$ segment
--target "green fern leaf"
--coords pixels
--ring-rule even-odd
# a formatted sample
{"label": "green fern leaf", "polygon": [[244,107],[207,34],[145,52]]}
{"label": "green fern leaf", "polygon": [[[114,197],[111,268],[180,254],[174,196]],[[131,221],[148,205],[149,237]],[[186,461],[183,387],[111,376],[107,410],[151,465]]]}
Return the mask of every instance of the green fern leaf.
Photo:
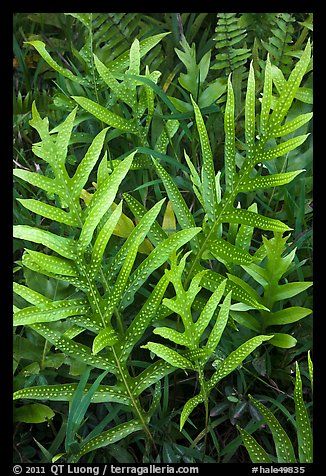
{"label": "green fern leaf", "polygon": [[138,267],[135,272],[131,275],[129,285],[123,297],[122,306],[126,307],[127,304],[131,304],[134,295],[136,291],[145,281],[151,273],[165,262],[169,258],[172,253],[189,241],[197,234],[201,231],[201,228],[197,227],[179,231],[165,240],[164,242],[160,243]]}
{"label": "green fern leaf", "polygon": [[224,151],[225,155],[225,171],[226,191],[228,192],[233,190],[236,176],[235,161],[235,139],[234,116],[234,94],[233,90],[230,75],[228,79],[227,100],[224,118],[225,140],[225,147]]}
{"label": "green fern leaf", "polygon": [[261,177],[253,178],[249,178],[241,182],[239,189],[243,192],[255,191],[255,190],[272,187],[280,186],[288,183],[292,181],[296,176],[305,171],[306,170],[297,170],[297,171],[274,174]]}
{"label": "green fern leaf", "polygon": [[309,416],[303,400],[302,388],[302,384],[299,366],[296,361],[296,378],[295,383],[294,396],[296,419],[297,428],[298,446],[299,459],[300,463],[313,463],[313,440]]}
{"label": "green fern leaf", "polygon": [[268,425],[272,433],[276,449],[277,459],[279,463],[295,463],[296,459],[291,441],[289,437],[285,431],[271,411],[266,408],[262,403],[250,396],[251,401],[252,401],[262,415],[265,421]]}
{"label": "green fern leaf", "polygon": [[76,242],[71,239],[58,236],[52,233],[42,229],[37,229],[33,227],[26,225],[14,225],[14,237],[29,241],[31,241],[35,243],[39,243],[51,249],[66,258],[73,260],[76,258]]}
{"label": "green fern leaf", "polygon": [[248,432],[237,425],[237,428],[240,433],[243,442],[249,454],[252,463],[272,463],[272,461],[262,446],[258,444],[254,437],[251,436]]}
{"label": "green fern leaf", "polygon": [[118,341],[118,337],[115,331],[111,328],[107,327],[107,328],[101,330],[101,331],[95,338],[93,342],[93,346],[92,348],[93,354],[97,354],[98,353],[103,349],[108,346],[112,346],[113,345]]}
{"label": "green fern leaf", "polygon": [[231,303],[231,292],[226,296],[222,305],[221,305],[219,313],[216,319],[216,321],[210,334],[206,344],[205,349],[209,350],[212,352],[214,352],[219,342],[228,320],[230,307]]}
{"label": "green fern leaf", "polygon": [[257,336],[250,339],[240,346],[234,351],[229,354],[222,363],[207,383],[207,390],[211,390],[221,379],[228,375],[238,367],[249,354],[253,352],[256,348],[264,342],[270,340],[274,335],[260,335],[262,336]]}
{"label": "green fern leaf", "polygon": [[81,107],[101,121],[110,126],[123,131],[138,134],[138,128],[133,120],[128,120],[110,111],[104,107],[87,98],[79,96],[71,96]]}
{"label": "green fern leaf", "polygon": [[178,368],[189,369],[193,369],[193,364],[187,359],[174,350],[167,347],[161,344],[150,342],[149,343],[141,347],[149,350],[166,361],[173,366]]}
{"label": "green fern leaf", "polygon": [[131,165],[134,156],[136,152],[132,152],[120,163],[101,185],[97,190],[90,204],[87,209],[87,215],[79,239],[78,244],[79,250],[84,250],[90,242],[93,236],[94,231],[96,227],[105,213],[111,205],[116,195],[119,186],[121,182],[126,175]]}
{"label": "green fern leaf", "polygon": [[221,258],[226,261],[237,264],[248,264],[253,261],[253,257],[249,253],[244,250],[233,245],[227,241],[219,238],[215,238],[214,241],[208,243],[207,249],[218,259]]}
{"label": "green fern leaf", "polygon": [[32,307],[25,308],[19,311],[14,314],[14,326],[23,325],[27,325],[40,322],[51,322],[66,318],[67,317],[80,314],[86,314],[89,310],[88,304],[86,300],[67,300],[63,301],[55,301],[51,304],[43,305],[42,308]]}
{"label": "green fern leaf", "polygon": [[209,142],[208,136],[199,107],[197,105],[191,96],[192,105],[194,109],[197,128],[200,140],[203,160],[202,173],[202,197],[204,201],[206,210],[208,217],[208,223],[211,224],[215,221],[217,212],[217,200],[215,182],[215,175],[212,152]]}
{"label": "green fern leaf", "polygon": [[257,213],[251,212],[247,210],[238,209],[226,210],[222,217],[224,222],[234,223],[238,223],[247,225],[259,228],[265,230],[279,232],[283,232],[291,230],[287,225],[283,223],[279,220],[266,217]]}
{"label": "green fern leaf", "polygon": [[184,406],[180,417],[180,431],[181,431],[183,427],[189,416],[192,412],[198,405],[204,401],[204,397],[202,393],[201,393],[197,395],[188,400]]}

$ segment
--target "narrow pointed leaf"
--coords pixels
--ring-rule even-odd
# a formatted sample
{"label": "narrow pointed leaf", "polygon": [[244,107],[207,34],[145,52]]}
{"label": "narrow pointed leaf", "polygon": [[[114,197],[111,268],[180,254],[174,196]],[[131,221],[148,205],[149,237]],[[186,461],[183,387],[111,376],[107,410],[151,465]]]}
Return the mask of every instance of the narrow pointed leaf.
{"label": "narrow pointed leaf", "polygon": [[298,129],[311,120],[313,113],[311,112],[312,113],[308,113],[302,114],[291,120],[287,122],[283,125],[276,129],[274,129],[273,134],[275,137],[279,137],[287,135],[294,131]]}
{"label": "narrow pointed leaf", "polygon": [[235,165],[235,136],[234,113],[234,94],[231,81],[230,75],[228,79],[227,100],[225,111],[224,119],[225,141],[225,146],[224,150],[225,156],[225,172],[226,190],[227,192],[232,191],[235,183],[236,166]]}
{"label": "narrow pointed leaf", "polygon": [[[210,297],[200,315],[197,320],[195,324],[196,340],[199,343],[201,337],[204,331],[208,325],[224,293],[227,280],[225,278],[217,288]],[[206,346],[208,349],[207,345]]]}
{"label": "narrow pointed leaf", "polygon": [[210,334],[207,342],[205,348],[210,350],[214,352],[221,338],[223,332],[227,324],[229,313],[231,301],[231,292],[229,292],[225,298],[223,303],[220,308],[216,321]]}
{"label": "narrow pointed leaf", "polygon": [[247,85],[247,89],[245,103],[245,131],[246,153],[246,160],[251,161],[253,157],[254,153],[255,137],[255,82],[253,66],[251,61]]}
{"label": "narrow pointed leaf", "polygon": [[283,142],[275,146],[265,150],[259,150],[255,156],[255,165],[262,162],[271,160],[284,155],[300,146],[307,138],[310,134],[303,134],[305,135],[300,135]]}
{"label": "narrow pointed leaf", "polygon": [[149,343],[141,347],[149,350],[173,366],[178,368],[191,369],[193,368],[193,364],[187,359],[174,350],[169,348],[162,344],[150,342]]}
{"label": "narrow pointed leaf", "polygon": [[113,346],[118,340],[118,336],[114,329],[110,327],[106,327],[106,328],[101,330],[100,332],[95,338],[93,342],[92,350],[93,354],[97,354],[98,353],[103,349],[108,346]]}
{"label": "narrow pointed leaf", "polygon": [[88,179],[91,172],[99,157],[103,147],[104,141],[108,128],[101,131],[93,140],[86,153],[83,159],[78,166],[76,171],[74,175],[71,180],[73,188],[73,196],[79,198],[80,194]]}
{"label": "narrow pointed leaf", "polygon": [[298,175],[305,170],[298,170],[298,171],[267,175],[262,177],[253,178],[249,178],[241,181],[241,183],[239,187],[239,191],[245,192],[254,191],[260,189],[280,186],[286,184],[290,182]]}
{"label": "narrow pointed leaf", "polygon": [[114,373],[117,371],[115,364],[112,358],[97,355],[93,355],[88,346],[81,344],[61,335],[59,332],[53,330],[46,323],[38,323],[29,326],[34,330],[40,334],[64,353],[79,361],[83,362],[93,367],[105,370],[108,370]]}
{"label": "narrow pointed leaf", "polygon": [[41,307],[42,305],[52,303],[52,300],[47,298],[39,293],[31,289],[26,286],[18,284],[19,283],[14,282],[13,285],[13,291],[24,299],[28,302],[36,306],[37,306]]}
{"label": "narrow pointed leaf", "polygon": [[296,459],[291,441],[289,437],[280,424],[277,419],[270,410],[257,400],[250,396],[250,398],[253,403],[257,408],[262,415],[266,423],[269,427],[272,433],[275,445],[277,457],[277,461],[280,463],[295,463]]}
{"label": "narrow pointed leaf", "polygon": [[62,301],[55,301],[46,305],[45,304],[40,308],[34,306],[25,308],[19,311],[14,314],[14,326],[23,325],[27,325],[40,322],[53,322],[70,316],[86,314],[89,310],[88,302],[85,300],[66,300]]}
{"label": "narrow pointed leaf", "polygon": [[121,353],[121,359],[125,360],[128,356],[132,348],[141,337],[149,325],[154,319],[168,285],[169,281],[165,273],[161,278],[148,298],[140,311],[134,318],[127,331]]}
{"label": "narrow pointed leaf", "polygon": [[251,353],[260,345],[265,341],[270,340],[274,335],[260,335],[262,336],[257,336],[250,339],[240,346],[234,351],[229,354],[222,363],[207,383],[207,389],[210,390],[223,378],[228,375],[238,367],[245,359]]}
{"label": "narrow pointed leaf", "polygon": [[262,446],[258,444],[254,437],[253,437],[245,430],[238,426],[237,427],[241,436],[243,442],[249,454],[252,463],[272,463],[272,461]]}
{"label": "narrow pointed leaf", "polygon": [[279,220],[270,218],[247,210],[237,209],[236,209],[226,211],[222,217],[223,222],[235,223],[239,223],[270,231],[283,232],[291,230],[287,225],[283,223]]}
{"label": "narrow pointed leaf", "polygon": [[76,268],[71,260],[69,260],[55,256],[49,255],[42,253],[30,250],[25,250],[33,259],[35,261],[42,267],[45,268],[52,273],[57,274],[69,276],[77,276],[77,272]]}
{"label": "narrow pointed leaf", "polygon": [[313,440],[310,421],[308,413],[306,407],[304,403],[302,391],[302,384],[300,372],[298,363],[296,361],[296,376],[294,394],[295,407],[297,430],[298,443],[299,461],[301,463],[313,463]]}
{"label": "narrow pointed leaf", "polygon": [[73,96],[72,97],[81,107],[101,121],[110,126],[121,130],[125,132],[129,132],[137,134],[138,130],[133,120],[128,120],[110,111],[106,108],[85,97]]}
{"label": "narrow pointed leaf", "polygon": [[103,255],[108,242],[117,224],[122,212],[122,200],[112,213],[102,228],[98,235],[94,244],[91,263],[89,268],[90,274],[90,279],[94,279],[100,268],[102,260]]}
{"label": "narrow pointed leaf", "polygon": [[195,235],[201,231],[201,228],[197,227],[179,231],[168,238],[163,242],[159,244],[141,264],[131,276],[129,285],[123,297],[123,301],[122,306],[126,308],[126,304],[131,304],[134,294],[145,281],[153,271],[163,264],[169,258],[172,253],[192,239]]}
{"label": "narrow pointed leaf", "polygon": [[66,224],[72,226],[76,226],[80,225],[79,219],[70,213],[45,203],[32,199],[17,199],[24,207],[33,212],[44,217],[57,222]]}
{"label": "narrow pointed leaf", "polygon": [[215,220],[217,209],[217,200],[215,184],[215,174],[212,153],[206,128],[199,108],[191,96],[192,104],[194,109],[196,122],[201,146],[203,164],[202,162],[202,196],[205,204],[205,208],[208,218],[208,223],[212,225]]}
{"label": "narrow pointed leaf", "polygon": [[217,259],[220,258],[230,263],[239,264],[249,264],[253,261],[253,257],[246,251],[233,245],[227,241],[223,239],[218,238],[214,238],[214,241],[210,241],[207,247]]}
{"label": "narrow pointed leaf", "polygon": [[269,120],[269,115],[271,107],[272,97],[272,78],[270,58],[268,53],[267,57],[264,76],[264,80],[263,93],[261,105],[260,125],[260,129],[262,136],[266,133]]}
{"label": "narrow pointed leaf", "polygon": [[201,393],[193,397],[186,402],[181,413],[180,420],[180,432],[192,411],[201,403],[204,401],[204,397]]}
{"label": "narrow pointed leaf", "polygon": [[89,452],[116,442],[126,437],[130,434],[143,428],[142,424],[136,420],[132,420],[125,423],[120,424],[115,427],[108,430],[95,437],[90,440],[84,445],[76,456],[77,459]]}
{"label": "narrow pointed leaf", "polygon": [[27,182],[44,190],[50,193],[58,193],[61,197],[61,191],[62,193],[61,186],[57,182],[57,181],[51,178],[44,176],[39,173],[18,169],[14,169],[13,174],[17,177],[22,179]]}
{"label": "narrow pointed leaf", "polygon": [[76,242],[73,240],[55,235],[52,233],[42,229],[39,229],[25,225],[14,225],[14,237],[22,239],[36,243],[40,243],[44,246],[48,247],[62,256],[71,259],[75,259],[76,253]]}
{"label": "narrow pointed leaf", "polygon": [[87,210],[87,216],[80,235],[78,245],[81,250],[85,249],[92,239],[93,233],[96,227],[105,213],[111,205],[116,195],[120,184],[130,168],[135,152],[134,152],[129,155],[116,167],[112,173],[102,184],[97,190]]}
{"label": "narrow pointed leaf", "polygon": [[[70,401],[72,398],[77,387],[76,382],[71,384],[53,385],[40,386],[24,388],[13,393],[13,400],[22,399],[44,400],[59,401]],[[125,391],[121,388],[117,386],[110,386],[100,385],[91,398],[91,403],[100,403],[113,402],[127,404],[129,403],[129,399]],[[84,393],[88,391],[91,385],[89,384],[85,386]]]}

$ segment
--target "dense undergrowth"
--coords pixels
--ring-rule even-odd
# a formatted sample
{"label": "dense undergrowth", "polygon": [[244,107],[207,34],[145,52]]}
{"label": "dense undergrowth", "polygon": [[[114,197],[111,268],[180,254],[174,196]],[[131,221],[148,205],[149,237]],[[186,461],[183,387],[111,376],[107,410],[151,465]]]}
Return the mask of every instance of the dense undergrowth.
{"label": "dense undergrowth", "polygon": [[312,27],[312,13],[52,13],[18,13],[14,15],[14,331],[14,462],[226,463],[241,462],[312,462]]}

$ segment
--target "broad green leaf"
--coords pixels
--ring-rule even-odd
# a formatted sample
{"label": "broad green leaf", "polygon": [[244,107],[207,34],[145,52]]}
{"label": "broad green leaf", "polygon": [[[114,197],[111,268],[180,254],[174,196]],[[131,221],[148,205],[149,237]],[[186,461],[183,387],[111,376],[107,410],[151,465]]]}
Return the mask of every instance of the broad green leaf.
{"label": "broad green leaf", "polygon": [[288,183],[292,181],[296,176],[305,171],[306,170],[298,170],[298,171],[267,175],[262,177],[253,178],[249,178],[242,180],[238,190],[245,192],[254,191],[260,189],[280,186]]}
{"label": "broad green leaf", "polygon": [[101,121],[110,126],[121,130],[125,132],[129,132],[137,134],[138,130],[134,121],[132,120],[128,120],[112,112],[106,108],[102,106],[87,98],[78,96],[71,96],[81,107]]}
{"label": "broad green leaf", "polygon": [[31,404],[25,405],[19,408],[15,408],[13,413],[14,421],[22,422],[27,423],[41,423],[46,422],[52,419],[55,415],[54,411],[46,405],[40,403]]}
{"label": "broad green leaf", "polygon": [[56,252],[62,256],[69,259],[74,260],[76,256],[76,242],[71,239],[58,236],[52,233],[42,229],[40,229],[26,225],[14,225],[14,237],[40,244],[49,248]]}
{"label": "broad green leaf", "polygon": [[295,306],[285,309],[269,314],[265,319],[265,326],[278,325],[282,325],[291,323],[296,322],[301,319],[312,313],[311,309]]}
{"label": "broad green leaf", "polygon": [[170,364],[177,368],[192,369],[194,365],[187,359],[174,350],[169,348],[162,344],[150,342],[145,345],[141,347],[149,350],[159,357],[163,359]]}
{"label": "broad green leaf", "polygon": [[276,301],[280,301],[286,299],[288,299],[304,291],[310,287],[311,287],[313,283],[309,281],[305,282],[300,282],[288,283],[280,285],[277,285],[276,288],[273,293],[273,300]]}
{"label": "broad green leaf", "polygon": [[136,152],[134,151],[123,160],[106,179],[97,190],[90,204],[87,209],[87,217],[85,221],[79,238],[78,245],[81,250],[84,250],[90,242],[96,227],[105,213],[111,205],[116,195],[120,184],[130,168],[133,158]]}
{"label": "broad green leaf", "polygon": [[284,348],[291,348],[295,346],[297,342],[295,338],[288,334],[282,333],[274,333],[274,335],[270,341],[270,345],[271,344],[277,347]]}
{"label": "broad green leaf", "polygon": [[225,155],[225,171],[226,191],[228,192],[233,190],[235,182],[236,175],[235,156],[235,135],[234,112],[234,94],[232,85],[231,80],[231,75],[228,76],[227,100],[224,117],[225,143],[224,153]]}
{"label": "broad green leaf", "polygon": [[191,96],[191,99],[195,114],[195,118],[200,141],[202,154],[202,195],[205,205],[205,210],[207,214],[209,224],[212,225],[216,219],[217,207],[217,200],[215,184],[215,173],[212,153],[206,128],[199,108]]}
{"label": "broad green leaf", "polygon": [[254,437],[253,437],[245,430],[238,426],[236,427],[240,433],[243,442],[249,454],[252,463],[272,463],[272,461],[262,446],[258,444]]}
{"label": "broad green leaf", "polygon": [[296,364],[296,376],[294,394],[295,409],[297,430],[298,445],[299,461],[301,463],[313,463],[313,440],[310,421],[308,413],[306,407],[304,403],[302,391],[302,384],[299,366],[297,361]]}
{"label": "broad green leaf", "polygon": [[89,310],[88,302],[85,300],[66,300],[62,301],[54,301],[48,304],[44,304],[41,308],[35,307],[27,307],[15,313],[13,322],[14,326],[22,325],[26,325],[43,322],[51,322],[63,319],[70,316],[86,314]]}
{"label": "broad green leaf", "polygon": [[72,226],[78,226],[80,223],[76,216],[70,213],[45,203],[32,199],[17,199],[24,207],[33,212],[44,217],[57,222],[66,224]]}
{"label": "broad green leaf", "polygon": [[197,227],[179,231],[168,238],[157,246],[144,261],[140,264],[136,270],[131,276],[129,285],[123,297],[122,307],[126,307],[126,304],[131,304],[134,294],[145,281],[153,271],[163,264],[169,258],[172,253],[192,239],[195,235],[201,231],[201,228]]}
{"label": "broad green leaf", "polygon": [[251,226],[265,230],[279,232],[283,232],[291,230],[287,225],[283,223],[279,220],[266,217],[257,213],[251,212],[247,210],[237,209],[227,210],[222,216],[222,221],[232,223],[239,223]]}
{"label": "broad green leaf", "polygon": [[265,422],[269,427],[272,433],[275,445],[278,463],[296,463],[296,459],[291,441],[289,437],[280,424],[277,419],[269,409],[265,407],[262,403],[250,396],[250,398],[253,403],[257,408],[263,417]]}
{"label": "broad green leaf", "polygon": [[229,354],[222,363],[207,383],[207,390],[211,390],[221,379],[228,375],[238,367],[244,361],[247,356],[251,353],[260,345],[264,342],[270,340],[274,335],[260,335],[250,339],[240,346],[234,351]]}
{"label": "broad green leaf", "polygon": [[261,329],[261,325],[256,318],[247,312],[240,312],[231,310],[230,312],[230,316],[238,323],[256,332],[260,333]]}
{"label": "broad green leaf", "polygon": [[93,354],[97,354],[98,353],[103,349],[108,346],[113,346],[118,340],[118,336],[114,329],[109,327],[105,327],[107,328],[101,330],[100,332],[95,338],[93,342],[92,350]]}

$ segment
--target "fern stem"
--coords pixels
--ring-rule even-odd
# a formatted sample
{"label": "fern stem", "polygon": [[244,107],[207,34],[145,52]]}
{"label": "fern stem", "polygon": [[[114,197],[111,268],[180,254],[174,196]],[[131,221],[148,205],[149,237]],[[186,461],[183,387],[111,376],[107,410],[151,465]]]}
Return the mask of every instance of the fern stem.
{"label": "fern stem", "polygon": [[112,350],[114,357],[116,361],[120,376],[123,383],[131,401],[135,412],[137,417],[143,426],[144,430],[148,437],[156,454],[159,454],[153,437],[148,427],[138,403],[135,399],[130,388],[126,379],[126,374],[127,370],[122,368],[120,360],[116,352],[114,347],[112,345]]}

